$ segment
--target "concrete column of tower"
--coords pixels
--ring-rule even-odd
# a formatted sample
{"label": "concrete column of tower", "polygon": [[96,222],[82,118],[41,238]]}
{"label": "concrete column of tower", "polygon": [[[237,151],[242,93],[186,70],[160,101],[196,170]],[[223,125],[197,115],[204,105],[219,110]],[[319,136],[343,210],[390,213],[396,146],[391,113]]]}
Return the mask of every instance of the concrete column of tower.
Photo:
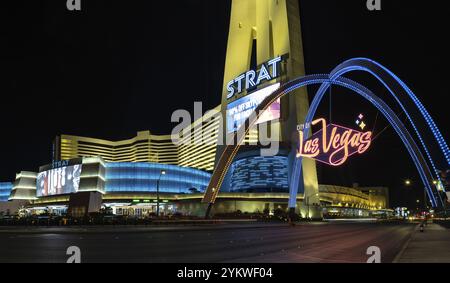
{"label": "concrete column of tower", "polygon": [[[227,96],[227,83],[251,68],[252,45],[256,42],[256,60],[258,65],[285,54],[289,54],[285,71],[281,80],[285,82],[293,78],[305,75],[305,70],[299,8],[298,0],[232,0],[232,4],[223,84],[221,110],[224,118],[229,100]],[[306,88],[302,88],[281,101],[281,118],[279,122],[271,123],[271,127],[278,127],[280,135],[277,139],[285,144],[291,144],[291,155],[296,153],[296,143],[295,136],[297,125],[303,123],[309,107],[308,97]],[[307,199],[300,208],[303,215],[307,214],[314,218],[321,218],[317,175],[315,161],[308,159],[303,160],[303,181],[298,189]],[[216,162],[225,147],[220,145],[216,154]],[[227,128],[225,124],[223,136],[227,135]],[[294,158],[289,158],[289,163],[293,162]],[[305,206],[309,208],[306,212]]]}

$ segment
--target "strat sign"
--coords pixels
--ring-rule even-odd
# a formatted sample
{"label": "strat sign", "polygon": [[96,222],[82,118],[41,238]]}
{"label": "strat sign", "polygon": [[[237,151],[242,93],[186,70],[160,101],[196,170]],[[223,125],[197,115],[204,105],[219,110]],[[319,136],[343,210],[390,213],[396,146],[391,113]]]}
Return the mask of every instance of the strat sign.
{"label": "strat sign", "polygon": [[349,156],[357,153],[361,154],[367,151],[371,144],[372,138],[372,131],[361,132],[341,126],[332,124],[327,124],[325,119],[317,119],[312,122],[312,125],[321,124],[322,129],[315,133],[308,139],[304,142],[303,130],[299,128],[299,147],[297,151],[297,157],[303,157],[312,158],[318,161],[334,166],[339,166],[346,162]]}
{"label": "strat sign", "polygon": [[241,93],[245,90],[247,91],[265,82],[270,81],[277,78],[281,75],[281,63],[288,58],[288,55],[284,55],[275,58],[269,61],[262,64],[258,70],[251,70],[244,73],[227,83],[227,99],[230,99],[234,96]]}

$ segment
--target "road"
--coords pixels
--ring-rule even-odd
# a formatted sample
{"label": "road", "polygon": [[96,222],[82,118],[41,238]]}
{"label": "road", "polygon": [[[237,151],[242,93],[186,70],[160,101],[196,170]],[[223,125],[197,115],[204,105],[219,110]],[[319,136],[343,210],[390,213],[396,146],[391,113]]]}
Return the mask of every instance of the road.
{"label": "road", "polygon": [[0,230],[0,262],[65,262],[68,257],[65,252],[69,246],[78,246],[81,251],[81,262],[177,262],[181,263],[200,262],[246,262],[265,263],[290,262],[366,262],[367,258],[366,252],[369,245],[381,248],[381,262],[392,262],[413,231],[415,225],[401,224],[359,223],[320,223],[318,224],[303,224],[292,227],[284,225],[272,225],[242,224],[237,226],[217,225],[202,227],[195,226],[178,228],[164,227],[145,228],[141,230],[125,232],[107,228],[100,228],[83,231],[62,230],[27,233],[12,230],[6,231]]}

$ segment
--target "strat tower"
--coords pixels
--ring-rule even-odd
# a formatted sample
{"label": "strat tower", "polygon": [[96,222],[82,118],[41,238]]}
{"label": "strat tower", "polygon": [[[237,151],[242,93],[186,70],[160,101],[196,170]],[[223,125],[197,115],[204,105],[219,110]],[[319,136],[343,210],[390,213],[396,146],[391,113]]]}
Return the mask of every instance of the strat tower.
{"label": "strat tower", "polygon": [[[294,78],[305,75],[305,71],[300,20],[299,0],[232,0],[231,12],[221,104],[221,112],[225,118],[224,136],[236,131],[251,111],[251,106],[265,97],[282,84]],[[306,87],[296,91],[294,95],[286,97],[275,103],[270,111],[256,128],[250,131],[246,137],[245,142],[228,173],[221,190],[256,192],[273,192],[277,190],[288,190],[292,164],[296,153],[296,127],[303,123],[309,107],[308,97]],[[309,159],[303,159],[303,181],[298,189],[299,193],[305,197],[302,205],[297,205],[303,215],[306,204],[309,217],[320,217],[317,174],[315,161]],[[277,156],[264,158],[259,155],[261,145],[254,145],[258,140],[258,126],[267,125],[269,134],[281,143]],[[265,174],[268,179],[265,185],[258,180],[254,182],[249,176],[261,176]],[[225,147],[219,145],[216,154],[216,162]],[[287,174],[283,180],[282,172],[276,171],[283,165]],[[260,172],[262,163],[267,172]]]}

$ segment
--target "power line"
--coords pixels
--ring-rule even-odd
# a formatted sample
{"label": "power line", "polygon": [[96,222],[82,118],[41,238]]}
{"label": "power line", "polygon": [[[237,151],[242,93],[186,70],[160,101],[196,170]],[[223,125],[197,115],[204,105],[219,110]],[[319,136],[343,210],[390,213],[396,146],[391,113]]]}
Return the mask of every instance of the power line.
{"label": "power line", "polygon": [[[374,140],[378,137],[392,125],[388,124],[385,128],[376,135],[372,140],[372,141]],[[399,116],[404,112],[401,112],[396,115]],[[406,116],[404,119],[404,123],[406,122],[407,118]],[[378,113],[377,111],[377,115],[378,117]],[[375,126],[374,127],[375,129]]]}

